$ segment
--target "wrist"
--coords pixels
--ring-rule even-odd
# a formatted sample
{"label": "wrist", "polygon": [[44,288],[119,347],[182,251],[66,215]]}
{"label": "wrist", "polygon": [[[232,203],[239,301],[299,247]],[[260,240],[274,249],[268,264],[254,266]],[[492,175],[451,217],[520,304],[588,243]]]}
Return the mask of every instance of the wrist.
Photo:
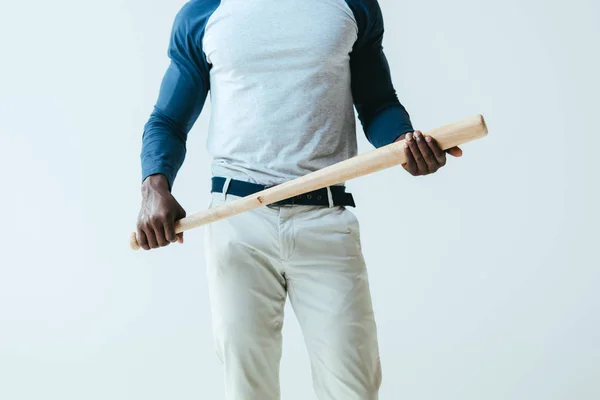
{"label": "wrist", "polygon": [[394,142],[398,142],[405,139],[406,138],[406,134],[410,132],[405,132],[407,133],[404,133],[397,137],[394,141]]}
{"label": "wrist", "polygon": [[159,174],[150,175],[143,181],[142,186],[142,193],[149,191],[170,192],[169,184],[168,180],[165,175],[159,173]]}

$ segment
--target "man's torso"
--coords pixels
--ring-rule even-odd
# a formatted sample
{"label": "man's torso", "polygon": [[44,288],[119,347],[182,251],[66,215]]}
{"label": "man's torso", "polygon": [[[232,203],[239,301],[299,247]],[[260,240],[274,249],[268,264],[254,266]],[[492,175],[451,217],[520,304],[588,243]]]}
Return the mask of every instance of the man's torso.
{"label": "man's torso", "polygon": [[349,55],[357,38],[358,28],[352,12],[344,0],[223,0],[207,21],[202,49],[210,66],[210,91],[212,111],[207,147],[213,158],[213,174],[266,184],[277,184],[306,174],[356,155],[355,119],[351,92]]}

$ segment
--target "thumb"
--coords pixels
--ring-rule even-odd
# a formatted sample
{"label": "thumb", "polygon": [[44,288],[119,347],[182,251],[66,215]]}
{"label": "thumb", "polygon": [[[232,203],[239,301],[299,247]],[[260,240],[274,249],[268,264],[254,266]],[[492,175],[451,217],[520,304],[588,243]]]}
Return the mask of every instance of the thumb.
{"label": "thumb", "polygon": [[181,205],[178,204],[177,210],[176,213],[176,219],[181,219],[186,217],[186,212]]}
{"label": "thumb", "polygon": [[461,149],[458,147],[453,147],[451,148],[446,150],[447,153],[455,157],[461,157],[463,154],[462,149]]}

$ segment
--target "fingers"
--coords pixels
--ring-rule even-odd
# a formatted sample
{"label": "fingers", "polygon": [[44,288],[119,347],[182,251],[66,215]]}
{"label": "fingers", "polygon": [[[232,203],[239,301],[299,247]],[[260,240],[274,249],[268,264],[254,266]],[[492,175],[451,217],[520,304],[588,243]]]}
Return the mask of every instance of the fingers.
{"label": "fingers", "polygon": [[165,222],[164,223],[164,233],[165,237],[168,242],[173,243],[177,241],[177,236],[175,232],[174,222],[174,218],[166,218]]}
{"label": "fingers", "polygon": [[436,172],[440,168],[446,165],[447,160],[446,153],[456,157],[462,156],[462,150],[458,147],[453,147],[444,151],[439,146],[435,139],[430,136],[425,137],[421,131],[416,130],[412,133],[406,133],[405,138],[404,152],[406,160],[402,167],[414,176],[425,175]]}
{"label": "fingers", "polygon": [[412,175],[422,175],[428,173],[428,168],[424,158],[420,151],[414,136],[411,132],[406,135],[406,141],[414,159],[417,166],[417,172]]}
{"label": "fingers", "polygon": [[183,218],[185,218],[186,214],[185,210],[183,208],[179,207],[175,218],[167,218],[165,222],[165,238],[171,243],[178,242],[183,244],[183,232],[177,234],[175,230],[175,222]]}
{"label": "fingers", "polygon": [[153,249],[159,248],[154,230],[153,229],[150,225],[147,225],[144,231],[146,235],[149,247]]}
{"label": "fingers", "polygon": [[154,230],[155,237],[157,242],[160,247],[167,246],[170,242],[166,239],[165,234],[165,228],[166,222],[169,218],[169,216],[165,214],[160,214],[158,215],[154,215],[151,219],[151,225]]}
{"label": "fingers", "polygon": [[137,235],[139,246],[145,250],[155,249],[169,245],[170,243],[178,241],[178,237],[175,233],[173,218],[169,218],[166,216],[157,216],[150,217],[138,225]]}
{"label": "fingers", "polygon": [[142,218],[138,224],[137,236],[140,247],[145,250],[156,249],[169,244],[169,242],[166,238],[166,234],[162,218],[155,216]]}
{"label": "fingers", "polygon": [[[183,243],[183,237],[182,233],[176,235],[175,226],[175,222],[183,218],[185,218],[186,214],[185,210],[179,205],[174,216],[168,212],[158,218],[158,222],[155,228],[158,233],[159,226],[162,225],[163,229],[163,235],[159,236],[157,232],[157,239],[158,243],[162,246],[166,246],[170,243],[174,243],[176,242]],[[164,236],[165,244],[161,244],[161,240]]]}
{"label": "fingers", "polygon": [[141,226],[138,226],[137,231],[137,241],[140,247],[145,250],[150,250],[150,247],[145,233]]}
{"label": "fingers", "polygon": [[425,162],[427,166],[427,171],[424,173],[433,173],[437,171],[440,166],[429,145],[420,131],[415,131],[415,137],[417,145]]}
{"label": "fingers", "polygon": [[170,206],[164,207],[160,210],[148,213],[147,210],[142,210],[138,219],[138,227],[137,232],[138,242],[141,248],[145,250],[155,249],[167,246],[171,243],[178,242],[183,244],[183,233],[177,234],[175,228],[175,222],[180,219],[185,217],[186,212],[179,204],[175,203]]}
{"label": "fingers", "polygon": [[405,154],[406,162],[403,166],[410,174],[415,175],[417,174],[418,170],[418,168],[414,157],[408,145],[408,143],[405,143],[404,152]]}
{"label": "fingers", "polygon": [[441,149],[437,143],[431,136],[427,136],[425,139],[436,160],[440,167],[445,165],[446,161],[446,153]]}

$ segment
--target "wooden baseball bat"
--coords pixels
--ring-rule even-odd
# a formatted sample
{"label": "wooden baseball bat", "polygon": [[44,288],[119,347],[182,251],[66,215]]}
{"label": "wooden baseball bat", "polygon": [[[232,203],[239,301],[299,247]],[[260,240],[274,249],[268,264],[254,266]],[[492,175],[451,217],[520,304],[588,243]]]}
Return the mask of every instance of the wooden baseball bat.
{"label": "wooden baseball bat", "polygon": [[[370,151],[303,176],[234,201],[222,204],[214,208],[202,211],[177,221],[175,225],[176,234],[182,232],[251,210],[260,207],[308,192],[341,183],[358,177],[376,172],[406,162],[404,152],[404,140]],[[443,150],[486,136],[488,131],[483,115],[478,115],[426,132],[424,136],[432,136]],[[134,251],[140,249],[135,232],[130,235],[129,244]]]}

